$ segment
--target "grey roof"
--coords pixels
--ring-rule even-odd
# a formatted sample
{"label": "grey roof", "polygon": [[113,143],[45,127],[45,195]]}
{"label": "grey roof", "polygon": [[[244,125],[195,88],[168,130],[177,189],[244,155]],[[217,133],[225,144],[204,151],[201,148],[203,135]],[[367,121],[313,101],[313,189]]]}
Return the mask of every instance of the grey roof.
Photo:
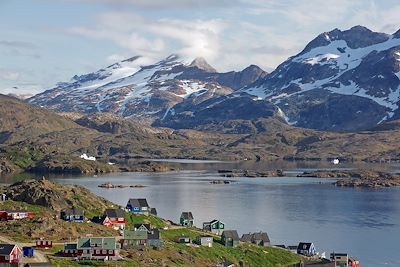
{"label": "grey roof", "polygon": [[192,213],[190,212],[182,212],[181,217],[182,218],[186,220],[192,220],[194,219]]}
{"label": "grey roof", "polygon": [[106,214],[104,215],[110,218],[124,218],[125,214],[121,209],[106,209],[104,214]]}
{"label": "grey roof", "polygon": [[80,216],[84,216],[84,211],[82,209],[76,208],[75,207],[73,208],[65,209],[60,212],[64,213],[67,216],[76,215]]}
{"label": "grey roof", "polygon": [[0,255],[9,255],[11,253],[15,246],[14,244],[0,244]]}
{"label": "grey roof", "polygon": [[222,237],[228,238],[232,238],[234,240],[239,240],[239,238],[238,234],[236,230],[226,230],[222,232]]}
{"label": "grey roof", "polygon": [[240,240],[243,242],[251,242],[252,240],[252,234],[248,233],[250,234],[243,234]]}
{"label": "grey roof", "polygon": [[129,199],[128,204],[129,205],[133,207],[149,207],[148,203],[146,199],[131,199],[133,198]]}
{"label": "grey roof", "polygon": [[261,240],[265,242],[270,242],[270,240],[268,234],[265,232],[256,232],[258,233],[253,233],[252,236],[252,241]]}

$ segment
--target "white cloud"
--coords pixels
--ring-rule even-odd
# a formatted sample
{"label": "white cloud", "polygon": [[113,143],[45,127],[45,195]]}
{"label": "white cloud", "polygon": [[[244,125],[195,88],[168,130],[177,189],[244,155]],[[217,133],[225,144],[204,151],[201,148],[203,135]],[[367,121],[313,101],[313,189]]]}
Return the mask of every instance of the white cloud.
{"label": "white cloud", "polygon": [[189,57],[203,56],[212,60],[217,57],[220,45],[219,40],[219,34],[228,26],[225,22],[218,19],[204,20],[182,20],[165,18],[156,20],[151,20],[134,14],[122,12],[114,12],[99,15],[97,18],[97,27],[85,27],[81,26],[68,29],[68,32],[82,36],[100,39],[110,40],[122,47],[130,50],[133,54],[137,54],[153,58],[167,55],[171,53],[177,53]]}

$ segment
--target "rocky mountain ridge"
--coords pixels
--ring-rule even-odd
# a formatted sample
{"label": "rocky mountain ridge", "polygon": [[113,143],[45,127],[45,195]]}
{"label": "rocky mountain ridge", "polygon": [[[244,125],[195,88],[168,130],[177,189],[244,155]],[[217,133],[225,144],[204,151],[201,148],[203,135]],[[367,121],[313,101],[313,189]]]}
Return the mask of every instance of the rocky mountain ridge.
{"label": "rocky mountain ridge", "polygon": [[33,97],[28,100],[30,104],[44,107],[61,112],[77,112],[84,113],[107,112],[130,118],[151,120],[164,117],[169,110],[178,103],[195,102],[200,102],[220,96],[227,95],[240,88],[253,82],[267,74],[258,67],[253,65],[240,72],[219,73],[202,58],[197,58],[188,64],[177,55],[172,55],[152,65],[144,66],[138,69],[132,67],[140,57],[136,57],[116,63],[96,72],[74,77],[68,83],[60,83],[55,87]]}

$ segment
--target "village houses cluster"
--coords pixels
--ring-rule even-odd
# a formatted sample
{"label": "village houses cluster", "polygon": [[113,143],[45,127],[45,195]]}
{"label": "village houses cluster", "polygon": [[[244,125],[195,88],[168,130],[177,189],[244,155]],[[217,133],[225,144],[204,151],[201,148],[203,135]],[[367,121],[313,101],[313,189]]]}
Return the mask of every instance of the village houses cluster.
{"label": "village houses cluster", "polygon": [[[156,208],[150,207],[146,199],[140,198],[133,198],[128,200],[125,209],[106,209],[101,217],[92,218],[90,222],[100,224],[121,231],[122,238],[110,237],[84,237],[78,238],[76,242],[64,244],[62,256],[79,260],[121,260],[120,249],[127,249],[149,247],[157,249],[162,249],[165,245],[164,241],[160,239],[160,229],[153,228],[149,223],[135,224],[127,229],[126,216],[127,212],[137,215],[153,216],[157,216]],[[203,222],[202,229],[196,229],[200,233],[194,241],[188,236],[180,236],[174,241],[191,246],[200,246],[213,247],[214,241],[219,243],[226,247],[237,247],[241,243],[250,243],[260,246],[272,246],[267,232],[258,232],[243,234],[240,238],[237,231],[229,229],[226,224],[222,221],[215,219],[208,222]],[[32,257],[34,254],[34,249],[50,249],[53,245],[52,241],[46,240],[37,240],[35,247],[26,247],[20,248],[16,245],[10,244],[0,244],[0,263],[15,264],[20,263],[23,257]],[[83,210],[74,207],[60,211],[59,219],[73,223],[83,223],[87,221]],[[313,243],[301,242],[297,245],[293,246],[276,245],[279,247],[307,257],[315,257],[317,253]],[[334,263],[334,267],[360,267],[359,262],[351,258],[345,253],[333,253],[330,258],[330,262]],[[0,211],[0,219],[4,221],[15,220],[22,220],[34,217],[34,213],[25,211]],[[193,214],[189,211],[183,211],[179,219],[179,225],[174,225],[178,228],[195,228]],[[5,201],[5,196],[0,196],[1,201]]]}

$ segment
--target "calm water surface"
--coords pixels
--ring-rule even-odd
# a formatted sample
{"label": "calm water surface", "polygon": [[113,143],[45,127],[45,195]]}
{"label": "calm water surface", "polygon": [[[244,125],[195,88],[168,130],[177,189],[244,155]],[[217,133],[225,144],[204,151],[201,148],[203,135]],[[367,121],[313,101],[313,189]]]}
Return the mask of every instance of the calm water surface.
{"label": "calm water surface", "polygon": [[[337,188],[332,185],[333,180],[289,177],[275,178],[233,178],[238,182],[226,185],[209,184],[211,180],[220,179],[215,171],[183,171],[178,172],[155,174],[151,173],[133,173],[115,174],[107,176],[70,178],[55,178],[56,182],[82,185],[94,193],[120,205],[124,206],[129,198],[146,198],[151,206],[157,208],[159,216],[178,222],[181,211],[193,211],[196,226],[201,227],[203,221],[219,219],[225,222],[228,228],[238,230],[240,235],[252,231],[267,231],[273,244],[295,245],[300,241],[314,242],[319,252],[347,252],[361,260],[363,266],[385,266],[396,267],[400,266],[400,254],[397,249],[400,236],[400,189],[396,188],[373,190],[369,189]],[[140,188],[108,189],[99,188],[98,185],[105,182],[111,182],[117,184],[141,184],[148,187]]]}

